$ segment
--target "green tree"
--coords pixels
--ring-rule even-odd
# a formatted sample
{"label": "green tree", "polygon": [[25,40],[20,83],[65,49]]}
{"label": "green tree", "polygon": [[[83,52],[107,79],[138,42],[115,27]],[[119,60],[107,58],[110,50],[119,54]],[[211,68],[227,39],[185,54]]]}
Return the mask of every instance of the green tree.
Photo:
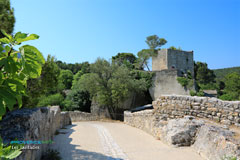
{"label": "green tree", "polygon": [[131,53],[118,53],[117,55],[112,57],[112,63],[116,63],[118,65],[124,65],[128,67],[128,68],[132,68],[132,69],[134,68],[134,64],[135,64],[137,59],[135,55]]}
{"label": "green tree", "polygon": [[44,107],[57,105],[61,105],[63,100],[64,100],[64,97],[59,93],[55,93],[57,94],[53,94],[48,96],[44,95],[41,97],[39,99],[37,106],[40,107]]}
{"label": "green tree", "polygon": [[68,64],[67,63],[60,61],[56,61],[56,62],[60,69],[67,70],[71,70],[73,74],[76,74],[79,70],[83,70],[85,73],[87,69],[89,71],[90,64],[87,62],[80,63],[70,64],[72,63]]}
{"label": "green tree", "polygon": [[130,94],[131,93],[135,91],[140,92],[147,90],[147,83],[144,79],[138,80],[134,78],[131,74],[130,69],[123,65],[120,66],[113,63],[112,64],[107,61],[103,59],[98,59],[95,63],[91,65],[91,73],[83,75],[79,81],[84,90],[88,91],[95,101],[99,104],[105,106],[107,106],[111,114],[114,119],[116,118],[116,110],[121,107],[120,105]]}
{"label": "green tree", "polygon": [[157,49],[161,49],[159,48],[161,47],[167,43],[167,42],[164,38],[160,38],[156,35],[152,35],[147,37],[145,42],[146,42],[150,49],[144,49],[138,52],[138,59],[137,61],[138,69],[143,69],[141,68],[147,67],[148,71],[150,71],[149,67],[148,66],[148,62],[149,58],[153,57],[153,56],[157,55]]}
{"label": "green tree", "polygon": [[73,76],[73,72],[72,74],[71,70],[61,70],[60,72],[59,79],[59,83],[63,85],[64,89],[70,89],[72,86]]}
{"label": "green tree", "polygon": [[29,79],[27,82],[27,90],[23,100],[24,102],[24,107],[30,108],[35,107],[36,107],[40,99],[40,97],[45,96],[46,96],[57,93],[59,88],[58,84],[58,78],[60,74],[60,70],[58,66],[55,62],[56,61],[54,57],[50,55],[48,55],[47,59],[44,65],[43,65],[41,74],[39,78],[35,79]]}
{"label": "green tree", "polygon": [[148,66],[148,62],[150,57],[154,56],[156,53],[156,51],[152,49],[144,49],[142,50],[137,53],[138,57],[137,61],[138,69],[140,69],[140,70],[144,68],[144,67],[148,67],[147,68],[149,72],[150,70]]}
{"label": "green tree", "polygon": [[204,85],[211,84],[215,83],[215,79],[216,77],[214,73],[214,71],[209,69],[207,64],[206,63],[198,62],[196,63],[194,63],[195,78],[197,82],[201,85],[201,84]]}
{"label": "green tree", "polygon": [[226,76],[225,77],[225,83],[224,94],[219,98],[226,100],[240,100],[240,74],[239,74],[235,72],[233,73],[231,73]]}
{"label": "green tree", "polygon": [[155,49],[159,48],[167,43],[167,40],[163,39],[165,38],[160,38],[156,35],[152,35],[147,37],[145,42],[146,42],[150,49]]}
{"label": "green tree", "polygon": [[[90,112],[91,102],[91,98],[89,92],[83,89],[83,87],[79,80],[78,80],[75,85],[73,85],[72,89],[68,95],[63,103],[64,109],[65,110],[71,111],[78,110],[86,112]],[[81,77],[82,78],[84,75]]]}
{"label": "green tree", "polygon": [[50,55],[48,55],[45,65],[43,67],[41,77],[41,86],[43,90],[43,93],[47,95],[53,94],[57,93],[58,89],[58,80],[60,73],[60,69],[56,63],[56,58]]}
{"label": "green tree", "polygon": [[86,62],[82,63],[81,71],[80,69],[74,76],[73,76],[72,87],[73,88],[81,77],[83,75],[90,72],[90,64],[87,62]]}
{"label": "green tree", "polygon": [[[0,29],[3,30],[9,34],[12,34],[14,28],[15,20],[13,7],[12,9],[10,5],[10,0],[0,0]],[[4,33],[3,35],[0,31],[0,38],[4,37]]]}

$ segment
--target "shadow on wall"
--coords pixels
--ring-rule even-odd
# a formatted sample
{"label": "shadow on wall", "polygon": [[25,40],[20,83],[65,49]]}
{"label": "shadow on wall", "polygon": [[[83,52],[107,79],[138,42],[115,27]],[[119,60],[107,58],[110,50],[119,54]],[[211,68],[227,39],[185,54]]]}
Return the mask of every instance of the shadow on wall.
{"label": "shadow on wall", "polygon": [[59,151],[60,155],[61,156],[63,160],[124,160],[120,158],[114,158],[100,153],[87,151],[85,150],[78,149],[76,148],[81,146],[79,145],[75,145],[71,144],[72,138],[70,138],[70,136],[74,131],[74,129],[71,129],[77,125],[70,125],[68,126],[67,126],[63,129],[60,130],[58,135],[55,136],[54,140],[55,144],[52,145],[51,148],[52,149]]}

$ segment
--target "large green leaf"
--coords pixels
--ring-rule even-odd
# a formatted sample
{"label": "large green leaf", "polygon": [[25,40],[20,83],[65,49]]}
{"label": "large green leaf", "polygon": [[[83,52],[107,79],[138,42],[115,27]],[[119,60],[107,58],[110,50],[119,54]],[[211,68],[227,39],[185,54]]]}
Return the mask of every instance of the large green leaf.
{"label": "large green leaf", "polygon": [[28,35],[29,34],[18,32],[17,32],[14,37],[15,41],[17,41],[19,39],[25,39]]}
{"label": "large green leaf", "polygon": [[6,63],[7,59],[6,58],[2,58],[1,60],[0,58],[0,67]]}
{"label": "large green leaf", "polygon": [[5,86],[2,86],[1,84],[0,89],[0,97],[5,101],[6,101],[11,104],[16,103],[15,95],[14,95],[9,87]]}
{"label": "large green leaf", "polygon": [[15,38],[15,39],[17,43],[18,44],[19,44],[26,41],[38,39],[40,37],[38,35],[34,34],[28,35],[30,36],[25,36],[24,33],[20,33],[19,32],[18,37]]}
{"label": "large green leaf", "polygon": [[45,63],[45,60],[42,54],[36,47],[28,45],[23,45],[25,46],[20,47],[24,49],[24,51],[25,55],[32,54],[33,54],[37,57],[35,57],[36,59],[35,60],[42,65],[43,64]]}
{"label": "large green leaf", "polygon": [[8,155],[5,157],[9,159],[13,159],[19,156],[22,152],[23,151],[18,150],[14,150],[12,149]]}
{"label": "large green leaf", "polygon": [[6,44],[10,43],[9,39],[5,37],[3,38],[2,39],[1,37],[0,42]]}
{"label": "large green leaf", "polygon": [[35,47],[29,45],[25,45],[20,48],[20,51],[23,56],[22,60],[24,63],[24,69],[23,71],[26,75],[27,73],[30,77],[31,78],[37,78],[41,73],[41,68],[45,61],[40,51],[35,48]]}

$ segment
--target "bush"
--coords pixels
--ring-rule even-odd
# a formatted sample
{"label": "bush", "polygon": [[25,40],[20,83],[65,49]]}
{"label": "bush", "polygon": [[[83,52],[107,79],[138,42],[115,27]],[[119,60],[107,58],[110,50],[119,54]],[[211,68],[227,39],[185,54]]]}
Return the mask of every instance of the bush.
{"label": "bush", "polygon": [[190,93],[191,96],[196,96],[197,94],[195,91],[191,90]]}
{"label": "bush", "polygon": [[219,99],[224,100],[230,101],[237,100],[233,97],[236,97],[232,94],[223,94],[223,95],[219,97]]}
{"label": "bush", "polygon": [[63,102],[62,104],[64,108],[64,110],[69,111],[79,110],[82,111],[86,112],[90,112],[91,101],[89,93],[86,91],[84,91],[79,89],[75,89],[73,90],[68,94],[66,98]]}
{"label": "bush", "polygon": [[207,84],[199,84],[199,87],[203,90],[214,90],[218,88],[216,83],[209,83]]}
{"label": "bush", "polygon": [[201,97],[206,95],[204,93],[201,89],[199,92],[198,91],[196,95]]}
{"label": "bush", "polygon": [[196,92],[192,90],[190,92],[191,97],[192,96],[198,96],[203,97],[204,96],[204,92],[201,90],[198,92]]}
{"label": "bush", "polygon": [[187,87],[188,83],[189,83],[189,79],[185,77],[178,77],[177,80],[183,87]]}
{"label": "bush", "polygon": [[41,97],[37,106],[40,107],[46,106],[61,105],[64,99],[64,97],[59,93],[51,95],[50,95],[46,97],[46,96]]}

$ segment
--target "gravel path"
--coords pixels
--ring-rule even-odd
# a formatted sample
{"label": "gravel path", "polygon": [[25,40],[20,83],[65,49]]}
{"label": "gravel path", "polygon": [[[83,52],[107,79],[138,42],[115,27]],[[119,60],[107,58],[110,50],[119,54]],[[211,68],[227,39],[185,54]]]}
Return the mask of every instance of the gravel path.
{"label": "gravel path", "polygon": [[58,150],[63,160],[203,160],[200,156],[194,152],[192,148],[188,147],[184,148],[175,148],[164,144],[160,141],[155,139],[150,135],[136,128],[126,125],[122,123],[113,122],[77,122],[72,125],[60,130],[58,135],[54,136],[54,143],[51,148]]}

